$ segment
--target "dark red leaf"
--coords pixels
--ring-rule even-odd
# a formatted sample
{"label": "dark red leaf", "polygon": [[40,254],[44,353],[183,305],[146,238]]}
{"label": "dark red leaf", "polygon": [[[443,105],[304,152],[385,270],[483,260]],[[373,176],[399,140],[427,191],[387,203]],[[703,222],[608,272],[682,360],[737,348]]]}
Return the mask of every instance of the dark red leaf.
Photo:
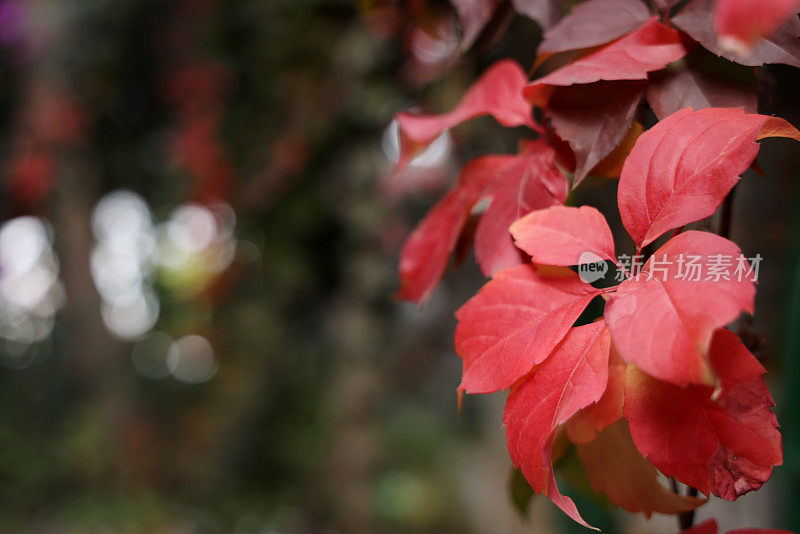
{"label": "dark red leaf", "polygon": [[589,0],[576,6],[559,23],[546,31],[538,50],[539,54],[546,54],[593,47],[610,42],[638,28],[650,18],[650,12],[641,0]]}
{"label": "dark red leaf", "polygon": [[615,149],[625,137],[629,130],[646,85],[646,81],[617,81],[558,88],[553,91],[546,109],[546,114],[559,137],[568,142],[575,154],[576,164],[573,187],[577,186],[593,168]]}
{"label": "dark red leaf", "polygon": [[686,64],[654,74],[646,93],[648,102],[660,121],[683,108],[690,107],[696,110],[713,107],[725,107],[742,108],[748,113],[755,113],[757,109],[757,96],[755,90],[749,90],[743,87],[720,81],[718,77],[709,74],[691,65]]}
{"label": "dark red leaf", "polygon": [[721,330],[714,336],[709,353],[711,363],[720,379],[719,391],[707,386],[691,386],[683,388],[657,380],[634,368],[629,370],[624,412],[630,424],[631,433],[638,450],[667,476],[671,476],[707,495],[712,493],[724,499],[733,500],[750,491],[756,490],[770,477],[773,467],[782,463],[781,437],[777,427],[777,420],[770,409],[774,404],[762,377],[764,369],[731,331]]}

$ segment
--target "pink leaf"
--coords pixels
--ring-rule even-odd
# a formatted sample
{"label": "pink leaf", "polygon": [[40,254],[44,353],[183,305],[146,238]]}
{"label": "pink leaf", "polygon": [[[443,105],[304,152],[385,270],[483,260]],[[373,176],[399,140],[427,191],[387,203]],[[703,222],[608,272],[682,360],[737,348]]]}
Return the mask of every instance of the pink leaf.
{"label": "pink leaf", "polygon": [[640,136],[623,167],[618,190],[618,202],[623,223],[638,246],[645,246],[667,231],[712,215],[755,158],[759,147],[756,141],[763,135],[783,135],[787,132],[771,131],[765,134],[762,128],[767,120],[767,116],[745,113],[739,108],[710,108],[696,111],[686,108],[668,117]]}
{"label": "pink leaf", "polygon": [[405,166],[413,157],[445,131],[475,117],[491,114],[502,126],[513,127],[525,125],[537,130],[541,129],[533,120],[531,104],[523,98],[521,92],[527,81],[526,75],[518,64],[510,60],[502,60],[493,65],[464,95],[459,103],[452,111],[439,115],[417,115],[404,112],[398,113],[396,117],[401,137],[401,153],[397,165],[399,169]]}
{"label": "pink leaf", "polygon": [[636,369],[629,370],[624,411],[636,446],[661,472],[695,488],[707,495],[711,493],[728,500],[733,500],[750,491],[756,490],[770,477],[773,467],[782,463],[781,439],[776,418],[770,409],[774,404],[762,377],[764,369],[731,331],[719,330],[714,337],[709,354],[710,360],[720,379],[719,391],[707,386],[690,386],[683,388],[657,380]]}
{"label": "pink leaf", "polygon": [[648,72],[661,69],[684,56],[688,50],[686,44],[678,32],[659,23],[656,17],[652,17],[649,21],[631,33],[612,42],[535,81],[526,87],[525,94],[530,100],[536,100],[542,86],[567,86],[575,84],[585,84],[603,80],[642,80],[647,78]]}
{"label": "pink leaf", "polygon": [[559,23],[546,31],[538,50],[539,55],[593,47],[610,42],[638,28],[650,18],[650,13],[642,0],[589,0],[576,6]]}
{"label": "pink leaf", "polygon": [[764,64],[783,63],[800,68],[800,21],[796,17],[788,20],[769,36],[758,40],[746,54],[740,53],[725,49],[719,46],[717,33],[714,29],[711,14],[714,7],[714,0],[692,0],[688,5],[684,6],[672,20],[675,25],[686,33],[708,50],[729,60],[748,66],[760,66]]}
{"label": "pink leaf", "polygon": [[455,350],[463,361],[463,375],[459,389],[471,393],[487,393],[508,388],[532,369],[547,358],[588,304],[600,291],[581,281],[577,274],[565,268],[552,269],[545,273],[529,263],[501,271],[456,313],[458,324],[455,335]]}
{"label": "pink leaf", "polygon": [[556,486],[553,474],[551,455],[553,436],[556,429],[581,409],[599,400],[605,389],[608,377],[608,362],[610,346],[608,331],[602,323],[594,323],[572,329],[545,362],[535,368],[509,395],[503,417],[509,450],[514,465],[520,468],[536,493],[544,493],[573,519],[586,526],[570,499],[561,495]]}
{"label": "pink leaf", "polygon": [[[691,383],[714,384],[714,376],[707,359],[708,348],[715,330],[730,323],[743,311],[752,313],[755,291],[751,276],[745,271],[737,274],[741,252],[735,244],[719,236],[705,232],[688,231],[673,238],[654,253],[645,265],[640,274],[623,282],[609,298],[605,310],[605,318],[613,337],[615,346],[625,361],[634,363],[645,372],[661,380],[680,385]],[[729,279],[709,277],[715,270],[722,271]]]}
{"label": "pink leaf", "polygon": [[588,206],[576,207],[557,206],[533,212],[515,222],[510,229],[517,246],[531,256],[533,262],[548,265],[569,266],[587,262],[583,254],[588,252],[605,260],[615,261],[614,243],[611,231],[603,215],[595,208]]}
{"label": "pink leaf", "polygon": [[778,28],[792,17],[796,18],[796,14],[800,9],[800,0],[716,0],[714,12],[714,27],[719,36],[719,43],[722,48],[745,55],[749,54],[752,49],[762,38],[771,36]]}

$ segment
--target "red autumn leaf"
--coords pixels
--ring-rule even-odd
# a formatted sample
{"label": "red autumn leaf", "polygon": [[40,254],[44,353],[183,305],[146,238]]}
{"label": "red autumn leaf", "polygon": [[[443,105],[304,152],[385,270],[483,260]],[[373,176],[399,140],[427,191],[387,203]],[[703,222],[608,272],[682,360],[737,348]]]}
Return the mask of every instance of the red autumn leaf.
{"label": "red autumn leaf", "polygon": [[696,110],[713,107],[723,107],[742,108],[748,113],[755,113],[757,109],[757,96],[754,91],[728,83],[721,82],[718,78],[705,72],[690,64],[686,64],[677,67],[656,73],[649,84],[646,92],[647,100],[657,117],[661,120],[682,109],[689,107]]}
{"label": "red autumn leaf", "polygon": [[759,148],[756,140],[765,136],[784,135],[794,130],[793,137],[798,138],[800,134],[781,119],[746,113],[737,108],[710,108],[696,111],[686,108],[662,120],[639,138],[624,165],[618,187],[618,202],[623,224],[639,247],[650,243],[667,231],[712,215],[755,158]]}
{"label": "red autumn leaf", "polygon": [[582,255],[587,252],[605,260],[615,261],[614,242],[612,233],[603,215],[595,208],[588,206],[577,207],[555,206],[550,208],[533,212],[518,220],[511,226],[510,231],[517,246],[531,256],[533,262],[548,265],[570,266],[588,262],[593,263],[598,259],[588,260]]}
{"label": "red autumn leaf", "polygon": [[800,10],[800,0],[716,0],[714,15],[714,27],[719,36],[719,45],[723,48],[746,56],[752,48],[761,38],[770,36],[783,24]]}
{"label": "red autumn leaf", "polygon": [[[714,383],[714,374],[707,361],[708,348],[715,330],[730,323],[743,311],[753,313],[755,287],[747,272],[737,272],[741,251],[735,244],[719,236],[706,232],[688,231],[673,238],[655,252],[638,275],[623,282],[615,293],[609,296],[605,310],[605,319],[611,331],[615,346],[625,361],[634,363],[645,372],[664,381],[680,385],[691,383]],[[729,279],[709,277],[714,271],[723,271]]]}
{"label": "red autumn leaf", "polygon": [[553,439],[556,429],[581,409],[599,400],[606,388],[610,342],[608,331],[601,322],[572,328],[546,361],[537,367],[509,394],[503,418],[510,455],[515,467],[519,467],[535,492],[545,494],[577,522],[588,526],[578,513],[570,499],[561,495],[556,486],[553,474],[551,455]]}
{"label": "red autumn leaf", "polygon": [[736,529],[728,532],[728,534],[793,534],[792,532],[785,530],[776,529],[760,528],[745,528],[743,529]]}
{"label": "red autumn leaf", "polygon": [[501,0],[450,0],[456,10],[462,27],[462,48],[469,48],[475,41],[483,29],[488,24]]}
{"label": "red autumn leaf", "polygon": [[567,193],[567,185],[566,178],[556,164],[557,155],[554,149],[540,139],[529,144],[524,150],[526,155],[519,158],[518,162],[500,177],[490,191],[490,204],[479,222],[475,237],[475,255],[482,272],[488,277],[498,271],[523,263],[526,259],[514,245],[509,230],[510,225],[519,218],[533,211],[564,203]]}
{"label": "red autumn leaf", "polygon": [[610,42],[636,29],[649,19],[651,15],[646,6],[641,0],[589,0],[576,6],[559,23],[546,31],[538,50],[539,55],[593,47]]}
{"label": "red autumn leaf", "polygon": [[642,124],[634,119],[622,140],[615,148],[596,165],[590,170],[591,174],[601,177],[612,178],[618,178],[621,173],[624,162],[627,158],[636,142],[643,132],[644,128]]}
{"label": "red autumn leaf", "polygon": [[627,422],[622,419],[606,428],[591,442],[577,445],[576,450],[590,482],[595,491],[606,496],[614,504],[634,513],[642,512],[648,517],[654,512],[670,514],[693,510],[705,503],[705,499],[679,495],[670,491],[659,482],[656,469],[638,452],[631,437]]}
{"label": "red autumn leaf", "polygon": [[522,97],[521,92],[527,81],[525,73],[515,61],[503,60],[498,62],[485,72],[464,95],[456,107],[449,112],[439,115],[419,115],[403,112],[397,114],[396,119],[399,127],[401,142],[401,153],[397,164],[398,168],[405,166],[413,157],[445,131],[466,121],[484,115],[492,115],[502,126],[513,127],[525,125],[537,130],[541,129],[533,120],[531,104]]}
{"label": "red autumn leaf", "polygon": [[498,272],[478,293],[456,312],[458,323],[455,335],[455,351],[463,359],[463,374],[459,389],[471,393],[488,393],[507,388],[525,375],[536,365],[546,360],[591,300],[600,291],[581,281],[577,274],[565,268],[541,270],[529,263]]}
{"label": "red autumn leaf", "polygon": [[680,0],[654,0],[655,5],[662,11],[667,12],[676,5],[682,1]]}
{"label": "red autumn leaf", "polygon": [[[718,526],[716,520],[710,519],[689,529],[684,530],[682,534],[717,534],[718,530]],[[745,528],[743,529],[738,529],[728,532],[728,534],[793,534],[790,532],[785,530],[781,530],[758,528]]]}
{"label": "red autumn leaf", "polygon": [[635,368],[630,368],[625,395],[624,414],[630,425],[631,433],[638,450],[666,476],[671,476],[707,495],[711,493],[728,500],[733,500],[750,491],[756,490],[770,477],[773,467],[782,463],[781,437],[777,427],[777,419],[770,409],[774,404],[762,376],[765,370],[732,332],[723,329],[716,333],[711,344],[709,359],[720,380],[719,390],[706,386],[689,386],[684,388],[660,381]]}
{"label": "red autumn leaf", "polygon": [[627,367],[612,344],[609,362],[609,371],[607,387],[599,401],[584,408],[569,420],[565,425],[566,432],[570,441],[576,444],[588,443],[595,439],[596,434],[623,417],[624,392],[625,388]]}
{"label": "red autumn leaf", "polygon": [[399,269],[400,285],[397,295],[399,299],[423,304],[428,299],[439,282],[448,264],[450,256],[454,250],[459,237],[472,209],[486,193],[487,189],[491,183],[518,163],[519,156],[509,155],[493,155],[475,159],[464,166],[460,173],[456,184],[425,217],[406,241],[401,254]]}
{"label": "red autumn leaf", "polygon": [[685,6],[672,18],[672,22],[708,50],[729,60],[748,66],[760,66],[764,64],[782,63],[795,66],[800,68],[800,21],[795,17],[788,20],[769,36],[760,39],[754,43],[748,53],[744,54],[725,49],[719,46],[718,36],[713,26],[711,14],[714,8],[714,0],[693,0]]}
{"label": "red autumn leaf", "polygon": [[718,530],[718,526],[716,520],[710,519],[689,529],[684,530],[682,534],[717,534]]}
{"label": "red autumn leaf", "polygon": [[566,0],[511,0],[515,11],[532,19],[538,23],[543,29],[547,29],[557,22],[562,16]]}
{"label": "red autumn leaf", "polygon": [[524,146],[521,155],[493,155],[477,158],[464,166],[454,187],[425,217],[407,240],[401,254],[399,270],[400,280],[399,299],[422,304],[427,301],[446,270],[451,254],[455,251],[472,210],[482,200],[490,200],[489,206],[481,217],[475,232],[475,250],[479,265],[486,275],[490,276],[496,271],[528,261],[514,245],[508,229],[513,221],[529,212],[562,203],[566,197],[566,179],[555,163],[556,151],[543,141],[536,140]]}
{"label": "red autumn leaf", "polygon": [[543,86],[565,86],[590,83],[602,80],[645,80],[649,72],[661,69],[684,56],[688,52],[687,45],[677,31],[661,24],[656,17],[652,17],[648,22],[629,34],[586,54],[565,66],[535,81],[526,87],[525,92],[526,97],[534,101],[538,100]]}
{"label": "red autumn leaf", "polygon": [[642,97],[646,81],[625,81],[599,82],[591,84],[556,88],[550,97],[546,110],[546,114],[559,137],[568,142],[575,154],[576,166],[573,181],[573,187],[577,186],[594,167],[602,162],[623,140],[629,131],[638,105]]}

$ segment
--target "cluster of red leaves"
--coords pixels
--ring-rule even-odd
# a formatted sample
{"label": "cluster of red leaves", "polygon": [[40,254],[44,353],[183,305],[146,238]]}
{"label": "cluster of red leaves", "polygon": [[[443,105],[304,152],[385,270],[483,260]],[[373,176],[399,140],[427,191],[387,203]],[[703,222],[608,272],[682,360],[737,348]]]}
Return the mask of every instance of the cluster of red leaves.
{"label": "cluster of red leaves", "polygon": [[[753,313],[755,286],[752,276],[686,277],[684,258],[693,257],[702,270],[723,257],[735,262],[744,256],[734,243],[715,234],[681,229],[714,214],[758,154],[758,140],[768,137],[800,138],[800,132],[781,119],[755,114],[756,94],[717,82],[696,69],[687,54],[699,46],[747,66],[778,62],[800,66],[798,3],[778,0],[755,2],[692,0],[678,9],[674,0],[658,0],[655,14],[640,0],[587,0],[545,32],[536,66],[554,61],[561,66],[532,82],[515,62],[504,60],[491,67],[447,114],[427,116],[398,113],[402,168],[443,132],[475,116],[490,115],[507,128],[524,126],[539,134],[538,140],[521,143],[519,154],[483,156],[465,164],[452,190],[432,209],[407,241],[400,258],[400,298],[424,304],[439,282],[453,253],[463,254],[463,242],[471,237],[470,219],[480,217],[473,235],[476,259],[490,281],[458,311],[455,350],[463,362],[462,393],[487,393],[510,389],[503,418],[511,458],[536,492],[545,494],[564,512],[587,527],[571,499],[558,492],[553,471],[553,443],[563,432],[574,445],[594,489],[619,506],[633,512],[679,513],[697,508],[705,500],[673,493],[658,483],[657,470],[708,495],[731,500],[760,487],[782,461],[781,438],[760,363],[727,327],[743,313]],[[589,175],[618,177],[618,206],[623,224],[636,246],[635,256],[670,231],[675,232],[641,265],[635,261],[629,270],[617,263],[614,239],[602,213],[591,207],[565,207],[568,190]],[[567,267],[599,259],[616,264],[620,284],[598,289]],[[454,1],[468,41],[488,19],[493,3]],[[588,324],[575,326],[590,301],[604,299],[603,316]],[[645,132],[634,118],[646,100],[660,122]],[[543,124],[534,121],[534,107],[542,109]],[[558,2],[530,2],[537,5],[560,9]]]}

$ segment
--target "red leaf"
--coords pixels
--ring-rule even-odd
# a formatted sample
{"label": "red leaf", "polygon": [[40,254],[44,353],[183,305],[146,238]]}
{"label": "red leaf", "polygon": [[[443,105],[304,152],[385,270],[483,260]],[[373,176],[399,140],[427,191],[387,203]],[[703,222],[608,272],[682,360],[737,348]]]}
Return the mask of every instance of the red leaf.
{"label": "red leaf", "polygon": [[399,299],[423,304],[428,299],[439,282],[448,264],[450,256],[455,248],[459,237],[472,209],[486,193],[487,188],[500,176],[519,163],[516,155],[493,155],[479,158],[471,161],[462,168],[455,186],[425,217],[406,241],[401,254],[399,269],[400,285],[397,295]]}
{"label": "red leaf", "polygon": [[529,263],[501,271],[455,314],[459,322],[455,334],[455,351],[463,359],[463,375],[459,389],[471,393],[487,393],[508,388],[532,369],[547,358],[588,304],[600,291],[581,281],[577,274],[567,269],[553,269],[545,273]]}
{"label": "red leaf", "polygon": [[612,233],[603,215],[595,208],[588,206],[576,207],[557,206],[533,212],[513,223],[510,230],[517,246],[531,256],[533,262],[538,264],[569,266],[588,262],[582,254],[589,252],[605,260],[615,261],[614,242]]}
{"label": "red leaf", "polygon": [[719,45],[723,48],[746,56],[761,38],[770,36],[783,24],[800,10],[800,0],[716,0],[714,15],[714,26],[719,36]]}
{"label": "red leaf", "polygon": [[729,330],[719,330],[714,337],[709,354],[710,360],[720,379],[720,388],[718,392],[707,386],[690,386],[683,388],[657,380],[634,368],[629,369],[624,411],[635,443],[639,451],[667,476],[672,476],[706,494],[713,493],[722,498],[733,500],[750,491],[757,490],[771,475],[773,467],[782,463],[781,439],[776,418],[770,409],[774,404],[761,375],[766,371]]}
{"label": "red leaf", "polygon": [[757,108],[757,96],[755,91],[720,81],[718,77],[708,74],[693,66],[686,64],[673,69],[660,72],[651,80],[646,93],[648,102],[660,121],[683,108],[690,107],[696,110],[713,107],[725,107],[742,108],[748,113],[755,113]]}
{"label": "red leaf", "polygon": [[650,13],[642,0],[589,0],[574,7],[569,14],[556,25],[546,31],[538,50],[539,55],[592,47],[607,43],[636,29],[650,18]]}
{"label": "red leaf", "polygon": [[687,46],[678,32],[659,23],[656,17],[652,18],[636,30],[625,36],[585,55],[565,66],[535,81],[525,88],[525,96],[535,101],[542,86],[567,86],[575,84],[585,84],[603,80],[645,80],[648,72],[661,69],[684,56],[688,51]]}
{"label": "red leaf", "polygon": [[[701,524],[689,529],[683,531],[683,534],[717,534],[718,530],[718,526],[716,520],[710,519]],[[758,528],[745,528],[743,529],[738,529],[728,532],[728,534],[793,534],[790,532],[785,530],[781,530]]]}
{"label": "red leaf", "polygon": [[475,255],[482,272],[488,277],[498,271],[528,261],[514,245],[509,230],[510,225],[519,218],[533,211],[564,203],[567,193],[567,185],[566,178],[556,164],[556,151],[543,141],[538,140],[529,144],[525,150],[526,156],[519,158],[518,163],[509,169],[492,188],[490,193],[491,199],[489,206],[479,222],[475,237]]}
{"label": "red leaf", "polygon": [[597,433],[603,430],[623,417],[624,392],[625,388],[627,367],[612,344],[609,362],[609,373],[607,387],[599,401],[584,408],[574,416],[566,423],[565,427],[569,440],[576,444],[588,443],[595,439]]}
{"label": "red leaf", "polygon": [[590,482],[595,491],[606,496],[611,502],[633,513],[643,512],[648,517],[654,512],[670,514],[693,510],[705,503],[705,499],[679,495],[663,487],[657,477],[657,471],[637,450],[631,437],[627,422],[623,420],[619,420],[599,433],[594,441],[576,446],[576,450]]}
{"label": "red leaf", "polygon": [[489,206],[481,218],[474,233],[477,260],[483,272],[488,276],[499,270],[526,262],[527,258],[514,245],[508,229],[513,221],[529,212],[562,203],[566,197],[566,179],[555,163],[556,151],[543,141],[537,140],[526,145],[520,155],[493,155],[477,158],[464,166],[454,188],[438,203],[434,206],[406,241],[400,259],[400,288],[397,295],[399,299],[423,304],[429,298],[445,271],[451,255],[459,244],[466,223],[475,205],[482,200],[490,200]]}
{"label": "red leaf", "polygon": [[624,162],[627,158],[636,142],[644,130],[643,125],[634,119],[630,127],[620,143],[616,147],[596,165],[592,169],[590,173],[599,177],[614,178],[619,178]]}
{"label": "red leaf", "polygon": [[759,147],[755,141],[763,136],[784,135],[788,133],[776,126],[786,127],[786,122],[779,119],[770,119],[768,128],[761,130],[768,118],[763,115],[747,114],[738,108],[710,108],[696,111],[686,108],[662,120],[638,139],[622,170],[618,191],[618,202],[623,224],[639,247],[645,246],[667,231],[712,215],[755,158]]}
{"label": "red leaf", "polygon": [[396,117],[400,131],[401,143],[401,153],[397,164],[398,168],[405,166],[413,157],[445,131],[475,117],[491,114],[502,126],[513,127],[526,125],[536,130],[540,129],[533,119],[531,104],[522,98],[521,92],[527,81],[526,75],[518,64],[510,60],[501,60],[486,71],[464,95],[458,105],[450,112],[439,115],[416,115],[404,112],[398,113]]}
{"label": "red leaf", "polygon": [[557,22],[562,16],[566,0],[511,0],[515,11],[532,19],[538,23],[543,29],[547,29]]}
{"label": "red leaf", "polygon": [[578,513],[570,499],[561,495],[556,486],[553,475],[551,455],[553,436],[556,429],[581,409],[599,400],[605,389],[607,380],[610,337],[603,323],[594,323],[572,329],[544,363],[534,369],[509,395],[503,418],[510,455],[515,466],[520,468],[536,493],[544,493],[577,522],[588,526]]}
{"label": "red leaf", "polygon": [[[680,385],[691,383],[714,383],[714,376],[706,357],[713,333],[717,329],[730,323],[743,311],[752,313],[755,291],[754,285],[748,276],[737,277],[736,270],[741,252],[735,244],[719,236],[704,232],[688,231],[673,238],[652,255],[640,274],[623,282],[615,293],[609,296],[605,310],[605,318],[614,339],[615,346],[625,361],[634,363],[645,372],[661,380]],[[727,259],[731,264],[726,268],[729,280],[708,278],[716,262],[715,257]],[[695,272],[688,266],[693,262],[698,267]]]}
{"label": "red leaf", "polygon": [[462,26],[462,48],[467,49],[473,44],[483,29],[488,24],[501,0],[450,0],[455,8]]}
{"label": "red leaf", "polygon": [[774,529],[760,528],[746,528],[742,529],[738,529],[734,530],[728,532],[728,534],[793,534],[792,532],[785,530]]}
{"label": "red leaf", "polygon": [[597,165],[620,144],[628,132],[633,120],[637,107],[642,97],[646,81],[615,81],[556,88],[549,100],[546,113],[559,137],[567,141],[575,154],[576,164],[573,187],[577,186],[593,168]]}
{"label": "red leaf", "polygon": [[684,530],[682,534],[717,534],[718,530],[718,525],[715,519],[710,519],[689,529]]}
{"label": "red leaf", "polygon": [[672,8],[676,5],[682,1],[680,0],[654,0],[655,5],[661,10],[665,12],[669,11]]}
{"label": "red leaf", "polygon": [[682,8],[676,16],[672,18],[672,22],[708,50],[718,55],[743,65],[752,66],[760,66],[764,64],[783,63],[800,67],[800,21],[796,17],[789,20],[781,26],[769,37],[758,40],[747,55],[730,51],[719,46],[717,33],[714,29],[711,15],[715,0],[694,0]]}

